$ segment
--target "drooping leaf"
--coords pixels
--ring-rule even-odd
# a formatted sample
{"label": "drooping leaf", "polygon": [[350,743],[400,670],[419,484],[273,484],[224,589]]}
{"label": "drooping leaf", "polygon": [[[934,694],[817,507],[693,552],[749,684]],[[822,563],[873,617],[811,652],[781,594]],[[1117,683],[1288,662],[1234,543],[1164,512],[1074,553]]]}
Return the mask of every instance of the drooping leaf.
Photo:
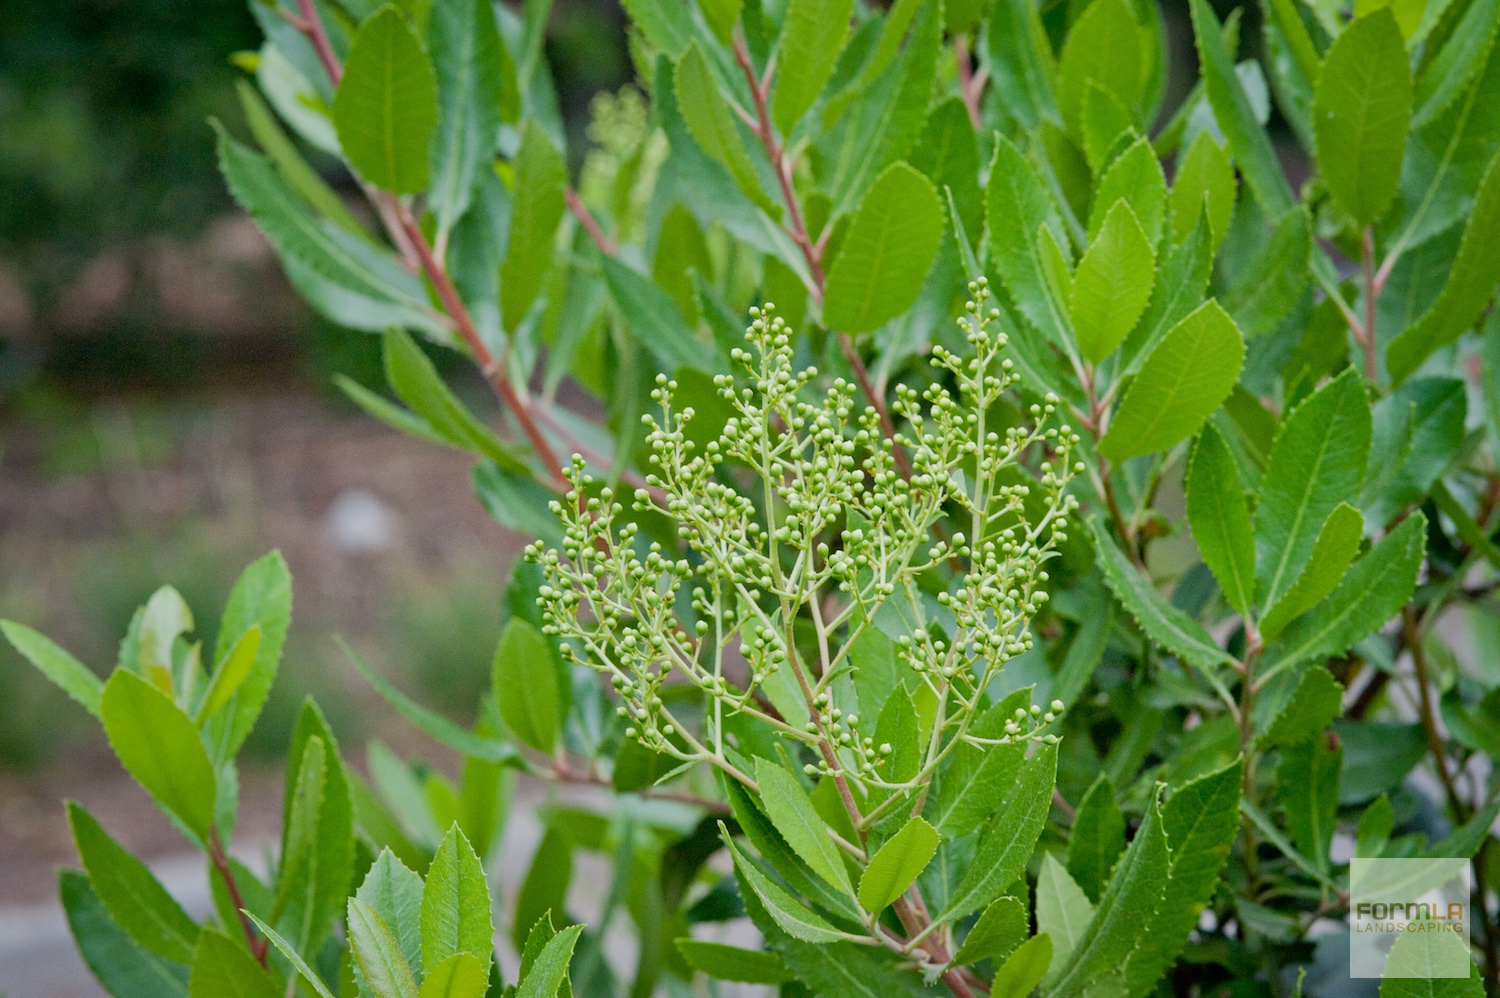
{"label": "drooping leaf", "polygon": [[1339,503],[1356,492],[1364,476],[1371,435],[1371,415],[1362,380],[1352,369],[1328,384],[1286,416],[1276,440],[1259,491],[1256,520],[1257,585],[1261,605],[1273,607],[1295,583],[1311,555],[1323,523]]}
{"label": "drooping leaf", "polygon": [[939,838],[937,831],[919,816],[911,819],[875,853],[860,880],[857,898],[867,911],[878,913],[891,904],[906,890],[931,860],[937,849]]}
{"label": "drooping leaf", "polygon": [[141,946],[160,957],[182,963],[192,963],[199,928],[144,864],[118,844],[87,811],[75,803],[68,802],[68,818],[75,844],[95,895],[118,924]]}
{"label": "drooping leaf", "polygon": [[111,916],[92,889],[87,876],[72,869],[59,872],[59,894],[68,925],[83,961],[106,992],[118,998],[189,998],[187,968],[153,954],[135,942]]}
{"label": "drooping leaf", "polygon": [[1169,448],[1192,435],[1228,396],[1238,378],[1244,358],[1244,343],[1234,322],[1212,298],[1172,328],[1144,360],[1099,445],[1100,452],[1116,461]]}
{"label": "drooping leaf", "polygon": [[1412,109],[1412,83],[1402,35],[1389,6],[1356,20],[1336,38],[1326,55],[1314,94],[1313,117],[1318,167],[1333,196],[1360,228],[1369,224],[1386,211],[1396,192]]}
{"label": "drooping leaf", "polygon": [[1230,605],[1246,616],[1255,596],[1255,560],[1254,537],[1246,497],[1236,461],[1221,433],[1211,423],[1206,425],[1193,450],[1186,481],[1187,513],[1193,536],[1205,563],[1213,573]]}
{"label": "drooping leaf", "polygon": [[827,826],[814,809],[811,801],[796,778],[781,766],[761,757],[756,765],[756,778],[766,812],[778,831],[799,857],[828,882],[846,893],[852,893],[853,889],[838,849],[830,836]]}
{"label": "drooping leaf", "polygon": [[847,937],[839,930],[772,880],[741,852],[726,833],[724,839],[740,875],[748,882],[756,897],[781,929],[793,937],[810,943],[830,943]]}
{"label": "drooping leaf", "polygon": [[1109,208],[1096,238],[1084,253],[1074,274],[1069,302],[1069,309],[1079,349],[1086,360],[1097,364],[1111,354],[1134,326],[1149,302],[1155,277],[1155,254],[1150,241],[1129,205],[1121,198]]}
{"label": "drooping leaf", "polygon": [[1230,658],[1198,622],[1168,602],[1148,579],[1135,568],[1098,518],[1088,520],[1098,562],[1111,591],[1151,639],[1193,666],[1209,672]]}
{"label": "drooping leaf", "polygon": [[1491,251],[1490,238],[1500,225],[1500,153],[1496,153],[1486,170],[1470,211],[1459,250],[1437,299],[1415,326],[1401,333],[1387,346],[1386,361],[1392,380],[1398,384],[1418,368],[1430,354],[1455,340],[1475,323],[1493,297],[1500,282],[1500,255]]}
{"label": "drooping leaf", "polygon": [[414,193],[426,189],[429,173],[429,148],[438,120],[438,90],[433,68],[406,16],[396,7],[388,4],[363,23],[353,38],[333,104],[333,118],[344,155],[368,182],[396,194]]}
{"label": "drooping leaf", "polygon": [[130,774],[161,806],[179,818],[187,829],[206,841],[214,819],[217,782],[208,754],[192,720],[157,688],[132,672],[119,668],[105,685],[100,704],[102,721],[112,749]]}
{"label": "drooping leaf", "polygon": [[823,310],[824,323],[831,329],[852,333],[868,332],[906,311],[915,300],[936,257],[944,227],[944,211],[931,182],[906,163],[895,163],[874,181],[855,215],[829,272]]}
{"label": "drooping leaf", "polygon": [[501,715],[510,731],[524,744],[543,752],[550,752],[558,737],[561,722],[560,709],[559,675],[551,651],[541,633],[527,621],[513,617],[504,627],[493,659],[492,678],[496,701]]}
{"label": "drooping leaf", "polygon": [[694,140],[710,158],[728,170],[736,185],[747,198],[773,217],[779,213],[763,190],[729,105],[714,79],[704,56],[695,41],[690,43],[676,67],[674,81],[679,109]]}
{"label": "drooping leaf", "polygon": [[771,105],[772,118],[781,135],[788,135],[819,96],[831,76],[847,38],[853,6],[852,0],[790,0],[786,8],[778,56],[778,68]]}
{"label": "drooping leaf", "polygon": [[726,944],[693,939],[684,937],[676,940],[675,945],[685,960],[692,968],[718,980],[760,984],[780,984],[792,981],[793,977],[781,957],[772,952],[750,950]]}
{"label": "drooping leaf", "polygon": [[15,649],[55,685],[66,693],[96,718],[100,718],[100,699],[105,684],[95,673],[60,646],[35,630],[11,621],[0,621],[0,631]]}
{"label": "drooping leaf", "polygon": [[306,200],[319,214],[355,235],[367,238],[367,233],[334,190],[307,162],[283,130],[252,84],[244,80],[237,80],[236,87],[246,121],[256,141],[289,186]]}

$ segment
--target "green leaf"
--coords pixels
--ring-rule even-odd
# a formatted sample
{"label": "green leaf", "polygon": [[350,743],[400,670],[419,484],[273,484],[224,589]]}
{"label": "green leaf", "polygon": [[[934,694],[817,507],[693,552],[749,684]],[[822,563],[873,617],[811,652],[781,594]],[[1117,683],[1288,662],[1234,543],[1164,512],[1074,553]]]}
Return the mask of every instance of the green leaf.
{"label": "green leaf", "polygon": [[841,893],[816,874],[791,850],[760,806],[760,801],[736,781],[722,779],[720,784],[746,840],[792,889],[808,898],[823,910],[836,914],[845,921],[858,923],[863,916],[852,896]]}
{"label": "green leaf", "polygon": [[756,778],[765,810],[777,830],[796,854],[827,882],[849,895],[853,890],[843,859],[826,826],[815,810],[810,799],[797,779],[783,767],[764,758],[757,758],[756,763]]}
{"label": "green leaf", "polygon": [[1201,131],[1193,140],[1177,165],[1170,194],[1174,242],[1181,243],[1190,236],[1200,214],[1206,210],[1213,246],[1217,247],[1228,232],[1234,213],[1237,185],[1235,174],[1226,152],[1207,131]]}
{"label": "green leaf", "polygon": [[1212,267],[1213,257],[1212,239],[1207,221],[1200,212],[1198,221],[1188,239],[1173,249],[1160,268],[1148,308],[1121,348],[1121,363],[1127,373],[1134,374],[1144,359],[1170,330],[1202,303]]}
{"label": "green leaf", "polygon": [[382,331],[394,325],[420,329],[442,342],[453,339],[434,312],[420,279],[403,268],[394,255],[318,217],[275,173],[266,159],[230,138],[216,122],[220,168],[236,201],[246,209],[276,250],[291,281],[316,309],[335,321],[355,329]]}
{"label": "green leaf", "polygon": [[1229,395],[1240,374],[1245,348],[1237,326],[1213,298],[1209,300],[1171,329],[1145,359],[1118,408],[1099,447],[1101,453],[1116,461],[1169,448],[1195,433]]}
{"label": "green leaf", "polygon": [[1219,877],[1239,827],[1239,804],[1243,765],[1238,761],[1188,783],[1173,792],[1162,812],[1162,822],[1171,853],[1168,879],[1162,900],[1151,919],[1138,927],[1140,942],[1127,959],[1126,977],[1131,998],[1141,998],[1151,992],[1181,950],[1219,884]]}
{"label": "green leaf", "polygon": [[991,245],[991,263],[1022,315],[1056,345],[1061,347],[1068,343],[1068,323],[1049,290],[1036,235],[1041,226],[1047,225],[1058,242],[1067,239],[1053,199],[1032,165],[1010,140],[1000,135],[996,144],[987,187],[987,219]]}
{"label": "green leaf", "polygon": [[1160,239],[1166,218],[1168,197],[1165,178],[1160,163],[1149,141],[1142,138],[1121,152],[1109,166],[1097,184],[1088,225],[1088,234],[1091,241],[1096,239],[1110,209],[1121,199],[1127,202],[1151,245],[1156,246]]}
{"label": "green leaf", "polygon": [[1070,29],[1058,63],[1057,76],[1057,100],[1063,119],[1075,135],[1082,135],[1081,121],[1085,94],[1090,84],[1107,93],[1135,118],[1139,115],[1144,95],[1145,75],[1141,61],[1143,48],[1139,43],[1138,24],[1129,0],[1097,0],[1087,7]]}
{"label": "green leaf", "polygon": [[138,943],[148,951],[166,959],[184,963],[192,963],[199,927],[157,880],[146,866],[112,839],[89,813],[75,803],[67,802],[68,819],[79,854],[95,894],[117,923]]}
{"label": "green leaf", "polygon": [[417,998],[417,984],[395,936],[378,913],[356,897],[347,899],[347,918],[351,948],[357,966],[375,998]]}
{"label": "green leaf", "polygon": [[674,85],[681,113],[690,133],[704,153],[728,170],[741,192],[761,209],[774,217],[780,214],[763,190],[727,100],[719,89],[706,60],[697,43],[692,41],[674,70]]}
{"label": "green leaf", "polygon": [[118,998],[188,998],[188,981],[186,968],[152,954],[137,943],[112,918],[92,889],[86,875],[67,869],[59,871],[59,895],[73,937],[83,961],[106,992]]}
{"label": "green leaf", "polygon": [[222,761],[233,757],[252,729],[274,682],[291,617],[292,587],[290,573],[280,552],[274,551],[255,561],[243,571],[231,591],[220,621],[214,655],[215,661],[223,661],[239,638],[253,627],[260,629],[260,643],[250,672],[222,709],[208,720],[204,727],[204,739],[210,747],[214,759]]}
{"label": "green leaf", "polygon": [[405,17],[395,6],[386,5],[365,21],[354,35],[333,104],[333,118],[343,152],[355,169],[371,184],[397,194],[417,193],[427,187],[429,148],[438,119],[437,81],[422,44]]}
{"label": "green leaf", "polygon": [[792,981],[794,977],[780,956],[771,952],[751,950],[725,944],[683,937],[675,940],[675,945],[688,965],[712,978],[720,980],[762,984],[780,984]]}
{"label": "green leaf", "polygon": [[987,906],[966,936],[953,961],[957,965],[971,966],[985,959],[1002,961],[1025,939],[1029,928],[1029,921],[1025,906],[1016,897],[1004,896]]}
{"label": "green leaf", "polygon": [[236,641],[225,658],[217,666],[202,702],[195,716],[195,723],[201,727],[207,720],[225,707],[233,696],[249,677],[257,660],[261,641],[260,626],[254,625]]}
{"label": "green leaf", "polygon": [[102,722],[111,746],[125,768],[164,808],[179,818],[189,831],[206,841],[214,819],[217,783],[208,754],[193,722],[165,694],[135,674],[119,668],[104,686],[100,705]]}
{"label": "green leaf", "polygon": [[717,39],[726,46],[730,44],[734,27],[738,21],[744,0],[698,0],[698,5],[706,21]]}
{"label": "green leaf", "polygon": [[555,998],[564,987],[568,976],[568,968],[579,937],[584,929],[583,925],[574,925],[561,930],[548,941],[518,985],[517,998]]}
{"label": "green leaf", "polygon": [[990,998],[1026,998],[1042,980],[1053,961],[1053,947],[1050,937],[1045,934],[1041,934],[1027,940],[1010,955],[997,971],[991,985]]}
{"label": "green leaf", "polygon": [[483,998],[487,992],[489,977],[486,965],[469,953],[458,953],[441,963],[428,974],[422,982],[418,998]]}
{"label": "green leaf", "polygon": [[867,911],[878,913],[895,901],[927,866],[937,849],[939,838],[937,831],[919,816],[912,818],[875,853],[860,879],[858,897],[861,904]]}
{"label": "green leaf", "polygon": [[1412,82],[1402,35],[1389,6],[1354,21],[1334,41],[1327,53],[1314,92],[1313,121],[1318,168],[1332,195],[1359,227],[1367,226],[1387,210],[1396,193],[1412,110]]}
{"label": "green leaf", "polygon": [[1494,43],[1500,20],[1500,5],[1494,0],[1478,0],[1469,6],[1437,54],[1424,64],[1421,75],[1416,84],[1414,98],[1417,110],[1412,126],[1420,128],[1443,112],[1481,68]]}
{"label": "green leaf", "polygon": [[514,918],[512,924],[513,940],[519,948],[527,928],[553,912],[564,915],[569,887],[574,875],[574,842],[566,829],[555,823],[548,826],[536,848],[515,900]]}
{"label": "green leaf", "polygon": [[1052,88],[1055,71],[1052,47],[1041,21],[1038,5],[1030,0],[995,0],[985,34],[993,86],[1003,99],[1006,110],[1028,130],[1035,130],[1045,120],[1060,121]]}
{"label": "green leaf", "polygon": [[287,765],[281,858],[273,916],[303,953],[315,953],[327,938],[337,917],[343,913],[354,868],[353,805],[348,775],[339,756],[336,738],[315,702],[305,701],[294,730]]}
{"label": "green leaf", "polygon": [[1339,775],[1342,761],[1342,748],[1329,746],[1327,738],[1313,738],[1283,748],[1277,772],[1277,782],[1291,839],[1300,852],[1314,863],[1319,872],[1326,875],[1329,871],[1329,850],[1337,819]]}
{"label": "green leaf", "polygon": [[501,55],[503,46],[490,0],[432,0],[427,23],[439,103],[436,133],[431,148],[429,207],[436,216],[440,243],[470,205],[476,185],[492,163],[501,117]]}
{"label": "green leaf", "polygon": [[656,359],[666,372],[677,372],[685,368],[693,371],[710,372],[722,370],[725,364],[716,349],[699,337],[683,318],[676,304],[662,288],[642,273],[613,257],[601,255],[601,264],[611,298],[637,339]]}
{"label": "green leaf", "polygon": [[190,998],[282,998],[282,992],[240,942],[236,942],[215,927],[207,926],[200,934],[191,961],[192,968],[189,987]]}
{"label": "green leaf", "polygon": [[[1482,998],[1485,990],[1478,967],[1473,965],[1469,948],[1456,933],[1435,931],[1431,932],[1405,932],[1398,934],[1387,958],[1379,990],[1380,998]],[[1470,974],[1466,977],[1449,977],[1444,972],[1454,967],[1459,959],[1470,964]]]}
{"label": "green leaf", "polygon": [[236,87],[245,118],[257,142],[271,160],[280,176],[321,215],[354,235],[368,239],[367,232],[345,205],[341,198],[307,162],[283,130],[256,90],[247,80],[236,80]]}
{"label": "green leaf", "polygon": [[1500,153],[1496,153],[1485,171],[1468,217],[1461,243],[1441,292],[1417,324],[1401,333],[1387,346],[1386,359],[1392,381],[1398,384],[1417,369],[1433,352],[1454,341],[1476,323],[1500,284],[1500,254],[1493,252],[1492,235],[1500,226]]}
{"label": "green leaf", "polygon": [[420,923],[423,882],[421,877],[403,864],[389,849],[383,849],[364,877],[354,896],[377,913],[395,936],[408,965],[417,973],[423,972]]}
{"label": "green leaf", "polygon": [[1118,864],[1083,935],[1065,960],[1057,962],[1048,973],[1047,991],[1057,994],[1075,994],[1100,978],[1116,972],[1139,942],[1141,926],[1159,910],[1170,871],[1170,852],[1163,826],[1159,796],[1152,804],[1143,824]]}
{"label": "green leaf", "polygon": [[827,943],[847,938],[846,934],[838,930],[827,921],[768,877],[738,849],[721,824],[721,834],[739,872],[750,885],[756,897],[781,929],[796,939],[814,943]]}
{"label": "green leaf", "polygon": [[1407,518],[1354,564],[1334,592],[1319,607],[1292,622],[1269,652],[1263,677],[1306,660],[1340,654],[1387,622],[1398,613],[1414,592],[1425,551],[1426,518],[1419,511]]}
{"label": "green leaf", "polygon": [[1125,827],[1124,818],[1115,800],[1114,788],[1106,774],[1101,773],[1087,792],[1077,810],[1069,843],[1067,869],[1092,902],[1099,898],[1114,863],[1125,844]]}
{"label": "green leaf", "polygon": [[1080,941],[1094,914],[1094,904],[1053,855],[1049,852],[1043,859],[1036,886],[1036,911],[1038,932],[1046,934],[1053,942],[1055,962],[1065,961]]}
{"label": "green leaf", "polygon": [[517,762],[521,756],[515,747],[501,739],[486,737],[463,728],[437,713],[418,704],[399,690],[362,660],[342,638],[336,638],[337,642],[352,663],[382,698],[421,730],[439,742],[470,758],[499,763]]}
{"label": "green leaf", "polygon": [[1358,552],[1362,537],[1364,521],[1359,512],[1347,503],[1340,503],[1329,515],[1318,534],[1306,566],[1297,580],[1265,615],[1260,626],[1262,637],[1268,640],[1280,632],[1286,624],[1317,605],[1334,590]]}
{"label": "green leaf", "polygon": [[828,275],[823,317],[828,328],[853,333],[869,332],[906,311],[915,302],[938,251],[944,228],[944,210],[930,181],[906,163],[895,163],[878,176],[855,214]]}
{"label": "green leaf", "polygon": [[981,835],[972,864],[936,920],[940,922],[953,921],[989,904],[1021,875],[1041,833],[1051,805],[1056,773],[1057,749],[1055,745],[1045,745],[1022,764],[1019,775],[1008,797],[998,808],[995,818]]}
{"label": "green leaf", "polygon": [[1198,622],[1169,603],[1143,574],[1136,570],[1108,532],[1101,520],[1096,517],[1087,521],[1094,541],[1097,562],[1111,591],[1151,639],[1185,662],[1207,672],[1230,658]]}
{"label": "green leaf", "polygon": [[11,645],[47,678],[96,718],[101,718],[100,703],[104,683],[95,673],[65,650],[40,633],[26,626],[7,620],[0,620],[0,630]]}
{"label": "green leaf", "polygon": [[393,328],[383,337],[383,359],[386,376],[392,388],[447,444],[488,457],[514,470],[525,470],[526,466],[492,431],[468,411],[443,381],[434,364],[408,334]]}
{"label": "green leaf", "polygon": [[1229,142],[1231,152],[1255,198],[1271,217],[1280,217],[1295,206],[1296,201],[1268,136],[1259,123],[1236,69],[1234,59],[1225,40],[1222,28],[1207,0],[1189,0],[1205,90],[1217,124]]}
{"label": "green leaf", "polygon": [[1274,230],[1239,272],[1223,296],[1223,304],[1249,340],[1272,332],[1292,311],[1310,282],[1309,263],[1313,249],[1310,220],[1305,209],[1298,205],[1277,219]]}
{"label": "green leaf", "polygon": [[1323,523],[1341,501],[1357,492],[1364,477],[1371,436],[1371,417],[1363,382],[1358,373],[1350,369],[1302,403],[1284,418],[1261,482],[1256,517],[1257,587],[1262,606],[1272,607],[1292,588],[1310,557]]}
{"label": "green leaf", "polygon": [[1091,243],[1081,259],[1073,278],[1069,307],[1079,349],[1086,360],[1096,364],[1109,356],[1135,325],[1149,302],[1155,277],[1155,254],[1150,241],[1129,205],[1121,198],[1109,208],[1095,240]]}
{"label": "green leaf", "polygon": [[513,617],[503,628],[493,661],[492,680],[496,701],[501,715],[510,731],[525,745],[549,753],[557,741],[561,725],[558,669],[552,666],[552,652],[542,634],[527,621]]}
{"label": "green leaf", "polygon": [[316,971],[312,970],[294,946],[256,915],[247,911],[247,915],[287,960],[298,975],[311,986],[318,998],[335,998]]}
{"label": "green leaf", "polygon": [[[958,744],[949,765],[938,772],[929,792],[925,816],[945,841],[961,838],[980,828],[1005,801],[1016,785],[1026,754],[1026,746],[1023,742],[981,746]],[[981,714],[971,723],[970,731],[978,738],[997,739],[1004,737],[1004,724],[1013,720],[1016,709],[1028,710],[1031,706],[1032,687],[1027,686],[1013,692]],[[893,710],[888,702],[886,710]]]}
{"label": "green leaf", "polygon": [[777,61],[778,68],[771,108],[773,121],[783,136],[788,135],[819,96],[830,77],[846,42],[853,5],[852,0],[790,0],[786,7]]}
{"label": "green leaf", "polygon": [[1189,525],[1205,564],[1209,567],[1229,603],[1243,616],[1248,616],[1255,594],[1255,559],[1254,536],[1244,490],[1236,460],[1222,434],[1211,423],[1206,425],[1193,450],[1186,479],[1186,500]]}
{"label": "green leaf", "polygon": [[555,236],[566,207],[567,168],[565,160],[541,126],[534,121],[526,127],[513,165],[515,173],[513,196],[514,211],[510,226],[510,237],[500,271],[501,311],[505,329],[514,332],[533,305],[555,260]]}
{"label": "green leaf", "polygon": [[493,950],[493,933],[489,888],[480,861],[462,832],[455,824],[448,832],[435,855],[428,872],[422,896],[421,911],[422,962],[425,967],[435,967],[457,953],[470,953],[488,969]]}
{"label": "green leaf", "polygon": [[1324,666],[1316,664],[1305,670],[1271,723],[1257,741],[1258,746],[1264,748],[1294,745],[1320,735],[1341,712],[1344,688]]}

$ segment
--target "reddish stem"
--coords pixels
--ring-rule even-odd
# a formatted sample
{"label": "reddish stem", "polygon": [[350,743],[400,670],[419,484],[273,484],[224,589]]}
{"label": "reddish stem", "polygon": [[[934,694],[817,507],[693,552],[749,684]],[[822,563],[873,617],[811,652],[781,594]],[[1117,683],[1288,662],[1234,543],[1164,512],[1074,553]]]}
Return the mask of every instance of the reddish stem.
{"label": "reddish stem", "polygon": [[333,50],[328,36],[312,0],[297,0],[302,22],[300,26],[313,45],[320,60],[332,83],[336,86],[341,82],[342,69],[337,57]]}
{"label": "reddish stem", "polygon": [[222,879],[229,894],[231,902],[237,914],[251,953],[264,969],[268,969],[268,940],[257,933],[245,910],[247,907],[217,829],[213,827],[210,831],[207,851],[211,863]]}
{"label": "reddish stem", "polygon": [[986,73],[977,75],[973,72],[970,52],[965,37],[959,35],[954,39],[955,53],[961,95],[969,115],[972,127],[979,131],[982,127],[979,100],[986,78]]}
{"label": "reddish stem", "polygon": [[575,190],[570,187],[566,191],[566,202],[569,209],[582,225],[599,250],[608,256],[614,256],[617,251],[617,244],[607,236],[597,221],[584,204]]}

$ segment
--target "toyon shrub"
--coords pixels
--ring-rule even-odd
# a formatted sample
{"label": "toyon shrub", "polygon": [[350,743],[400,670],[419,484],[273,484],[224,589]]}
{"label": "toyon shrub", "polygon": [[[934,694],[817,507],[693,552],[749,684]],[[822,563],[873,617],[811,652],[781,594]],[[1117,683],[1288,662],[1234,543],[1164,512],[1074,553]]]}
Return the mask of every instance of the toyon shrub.
{"label": "toyon shrub", "polygon": [[[1500,317],[1500,20],[1494,0],[1335,4],[1266,0],[1251,20],[1190,0],[1199,78],[1170,103],[1164,15],[1149,1],[626,0],[637,83],[595,102],[586,145],[569,148],[544,53],[547,2],[270,0],[252,5],[266,43],[242,58],[245,135],[216,128],[226,183],[276,248],[290,281],[328,320],[382,336],[389,395],[340,382],[372,417],[473,457],[476,495],[504,526],[537,539],[509,581],[491,691],[462,725],[421,706],[355,660],[377,692],[462,762],[457,781],[375,744],[357,771],[311,701],[289,745],[282,838],[256,870],[229,857],[236,816],[235,757],[273,683],[291,608],[291,580],[274,553],[244,572],[209,651],[176,591],[165,587],[138,613],[107,680],[25,626],[4,624],[10,642],[100,721],[120,761],[210,864],[215,909],[196,921],[82,808],[69,807],[83,872],[63,872],[60,893],[83,958],[116,998],[717,995],[723,981],[760,984],[794,997],[1346,994],[1350,857],[1460,857],[1473,863],[1471,978],[1381,984],[1385,996],[1494,994],[1500,972],[1495,756],[1500,753]],[[514,772],[613,792],[548,803],[536,856],[514,890],[492,894]],[[472,359],[497,398],[475,412],[439,376],[433,349]],[[568,907],[575,853],[596,853],[612,872],[586,925]],[[303,156],[347,168],[369,203],[347,205]],[[1281,167],[1306,153],[1313,170],[1299,190]]]}

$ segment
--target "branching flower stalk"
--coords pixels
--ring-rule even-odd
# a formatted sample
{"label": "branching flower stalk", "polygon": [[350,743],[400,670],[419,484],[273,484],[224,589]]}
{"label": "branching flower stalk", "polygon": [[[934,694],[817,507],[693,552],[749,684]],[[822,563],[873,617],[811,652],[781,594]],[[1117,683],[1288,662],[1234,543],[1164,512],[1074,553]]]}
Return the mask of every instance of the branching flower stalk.
{"label": "branching flower stalk", "polygon": [[[753,311],[745,345],[731,355],[744,377],[719,376],[714,383],[733,411],[718,437],[699,447],[692,432],[696,412],[676,404],[677,383],[661,377],[653,394],[662,415],[646,417],[654,493],[636,490],[634,508],[664,516],[674,524],[680,548],[649,540],[613,490],[597,487],[576,457],[569,473],[572,489],[552,507],[566,529],[560,550],[533,544],[527,555],[546,570],[539,598],[547,628],[575,660],[606,675],[619,695],[628,736],[687,765],[706,761],[755,791],[724,724],[735,713],[746,714],[808,750],[807,775],[832,778],[862,841],[873,822],[903,807],[917,814],[938,766],[959,745],[989,746],[1047,734],[1053,711],[1019,712],[993,740],[969,731],[1004,663],[1033,647],[1027,625],[1047,600],[1045,564],[1066,536],[1068,515],[1077,507],[1068,484],[1084,468],[1071,457],[1079,438],[1067,424],[1055,425],[1055,397],[1030,407],[1030,425],[996,425],[996,410],[1015,378],[983,281],[971,285],[972,300],[960,322],[972,352],[966,357],[935,347],[933,365],[940,377],[924,391],[901,386],[893,407],[904,428],[893,440],[882,433],[878,411],[855,405],[856,386],[842,378],[818,392],[816,368],[796,368],[793,335],[771,305]],[[916,775],[895,779],[888,768],[894,746],[876,740],[876,720],[853,702],[851,650],[872,627],[892,630],[888,620],[904,621],[895,637],[896,657],[930,693],[937,709]],[[707,704],[702,732],[694,732],[669,709],[662,687],[676,681],[700,688]],[[965,530],[934,542],[934,528],[944,519]],[[895,466],[897,447],[911,455],[909,480]],[[862,862],[864,842],[839,844]]]}

